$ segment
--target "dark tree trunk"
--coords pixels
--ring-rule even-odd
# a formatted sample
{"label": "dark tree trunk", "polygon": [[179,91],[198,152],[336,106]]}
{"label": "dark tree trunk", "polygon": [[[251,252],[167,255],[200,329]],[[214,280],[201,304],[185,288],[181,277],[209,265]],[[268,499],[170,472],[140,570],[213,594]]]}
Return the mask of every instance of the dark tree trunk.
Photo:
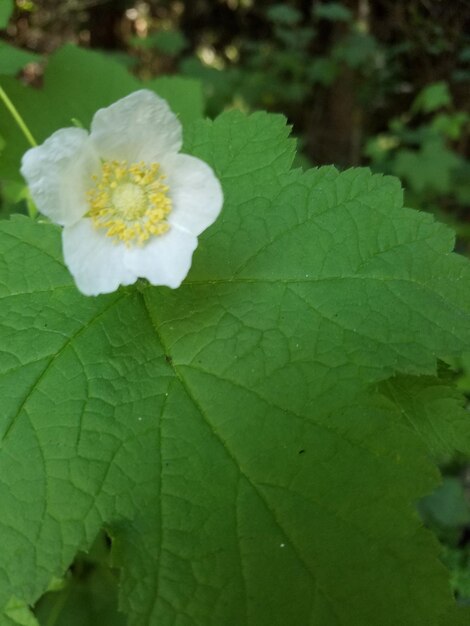
{"label": "dark tree trunk", "polygon": [[90,47],[102,49],[118,49],[122,47],[122,42],[120,30],[121,21],[125,10],[130,3],[125,1],[117,0],[109,0],[107,1],[98,3],[92,6],[88,10],[88,27],[90,34]]}

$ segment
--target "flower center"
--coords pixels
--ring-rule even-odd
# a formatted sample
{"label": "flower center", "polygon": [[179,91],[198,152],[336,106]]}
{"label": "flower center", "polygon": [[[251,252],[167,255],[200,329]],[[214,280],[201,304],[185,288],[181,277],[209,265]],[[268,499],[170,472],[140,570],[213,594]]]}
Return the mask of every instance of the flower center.
{"label": "flower center", "polygon": [[101,174],[93,177],[93,186],[88,193],[89,210],[87,216],[91,218],[95,228],[106,230],[106,236],[113,237],[117,242],[122,241],[128,246],[135,245],[143,245],[150,237],[166,233],[170,226],[166,219],[172,208],[171,200],[168,195],[169,188],[164,183],[165,177],[160,171],[160,165],[156,163],[129,163],[125,161],[103,161]]}

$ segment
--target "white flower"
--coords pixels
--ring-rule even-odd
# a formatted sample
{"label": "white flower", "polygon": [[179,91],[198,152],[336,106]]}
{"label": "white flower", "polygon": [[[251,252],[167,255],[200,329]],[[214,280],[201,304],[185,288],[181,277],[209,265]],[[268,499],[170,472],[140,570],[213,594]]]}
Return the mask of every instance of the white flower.
{"label": "white flower", "polygon": [[132,284],[141,276],[153,284],[177,288],[188,273],[198,237],[219,215],[223,200],[220,184],[213,171],[206,163],[194,157],[179,153],[182,143],[181,125],[164,100],[147,90],[140,90],[97,112],[92,121],[90,134],[80,128],[67,128],[57,131],[40,146],[30,149],[23,157],[21,171],[29,186],[32,197],[41,213],[64,227],[62,233],[64,259],[80,291],[89,296],[112,292],[122,285]]}

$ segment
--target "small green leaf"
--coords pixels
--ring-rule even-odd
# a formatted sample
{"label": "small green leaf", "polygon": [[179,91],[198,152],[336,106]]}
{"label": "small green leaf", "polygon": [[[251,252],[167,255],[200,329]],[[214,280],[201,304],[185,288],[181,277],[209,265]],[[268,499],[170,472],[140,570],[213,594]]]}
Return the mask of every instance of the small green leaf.
{"label": "small green leaf", "polygon": [[336,44],[332,52],[332,58],[337,61],[341,61],[353,68],[357,68],[364,67],[365,69],[369,68],[374,58],[378,52],[378,42],[373,36],[367,33],[359,32],[351,32]]}
{"label": "small green leaf", "polygon": [[348,22],[352,20],[353,16],[351,10],[339,2],[327,2],[325,3],[317,2],[314,7],[313,13],[317,18],[332,21],[337,21]]}
{"label": "small green leaf", "polygon": [[428,85],[418,94],[413,103],[412,108],[413,111],[419,111],[425,113],[429,113],[445,107],[452,103],[452,97],[447,83],[443,81]]}
{"label": "small green leaf", "polygon": [[466,45],[460,52],[458,57],[460,62],[466,63],[470,63],[470,46]]}
{"label": "small green leaf", "polygon": [[275,23],[289,26],[293,26],[299,23],[302,18],[302,14],[296,9],[287,5],[283,4],[277,4],[268,8],[266,12],[268,19]]}
{"label": "small green leaf", "polygon": [[452,186],[452,178],[462,163],[461,158],[453,151],[448,148],[441,137],[437,136],[425,140],[418,150],[402,149],[398,151],[394,161],[394,172],[406,181],[412,190],[418,193],[435,192],[443,194],[451,192]]}
{"label": "small green leaf", "polygon": [[453,140],[459,139],[463,133],[470,120],[470,116],[464,111],[460,111],[453,114],[448,114],[442,113],[435,116],[432,121],[431,127],[438,132],[443,134]]}
{"label": "small green leaf", "polygon": [[340,69],[337,62],[328,57],[319,57],[313,61],[307,72],[310,80],[327,86],[332,84],[336,78]]}
{"label": "small green leaf", "polygon": [[445,477],[442,484],[434,493],[426,497],[420,504],[420,510],[424,516],[443,527],[462,527],[470,523],[470,506],[466,498],[462,483],[458,478],[452,477]]}
{"label": "small green leaf", "polygon": [[184,49],[188,47],[188,42],[182,32],[177,30],[161,30],[151,34],[144,38],[140,37],[132,37],[131,44],[138,48],[151,49],[155,49],[165,54],[172,56],[180,54]]}

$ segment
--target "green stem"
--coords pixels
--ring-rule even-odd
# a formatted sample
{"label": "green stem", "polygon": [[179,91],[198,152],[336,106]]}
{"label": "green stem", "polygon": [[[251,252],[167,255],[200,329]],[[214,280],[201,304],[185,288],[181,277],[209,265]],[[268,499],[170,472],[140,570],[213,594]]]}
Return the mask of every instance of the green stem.
{"label": "green stem", "polygon": [[4,103],[6,107],[23,133],[27,140],[31,145],[33,147],[37,146],[37,143],[34,138],[20,114],[4,90],[0,85],[0,98]]}
{"label": "green stem", "polygon": [[26,199],[26,204],[28,212],[28,216],[29,215],[31,219],[35,219],[37,215],[37,209],[35,204],[34,204],[28,189]]}

